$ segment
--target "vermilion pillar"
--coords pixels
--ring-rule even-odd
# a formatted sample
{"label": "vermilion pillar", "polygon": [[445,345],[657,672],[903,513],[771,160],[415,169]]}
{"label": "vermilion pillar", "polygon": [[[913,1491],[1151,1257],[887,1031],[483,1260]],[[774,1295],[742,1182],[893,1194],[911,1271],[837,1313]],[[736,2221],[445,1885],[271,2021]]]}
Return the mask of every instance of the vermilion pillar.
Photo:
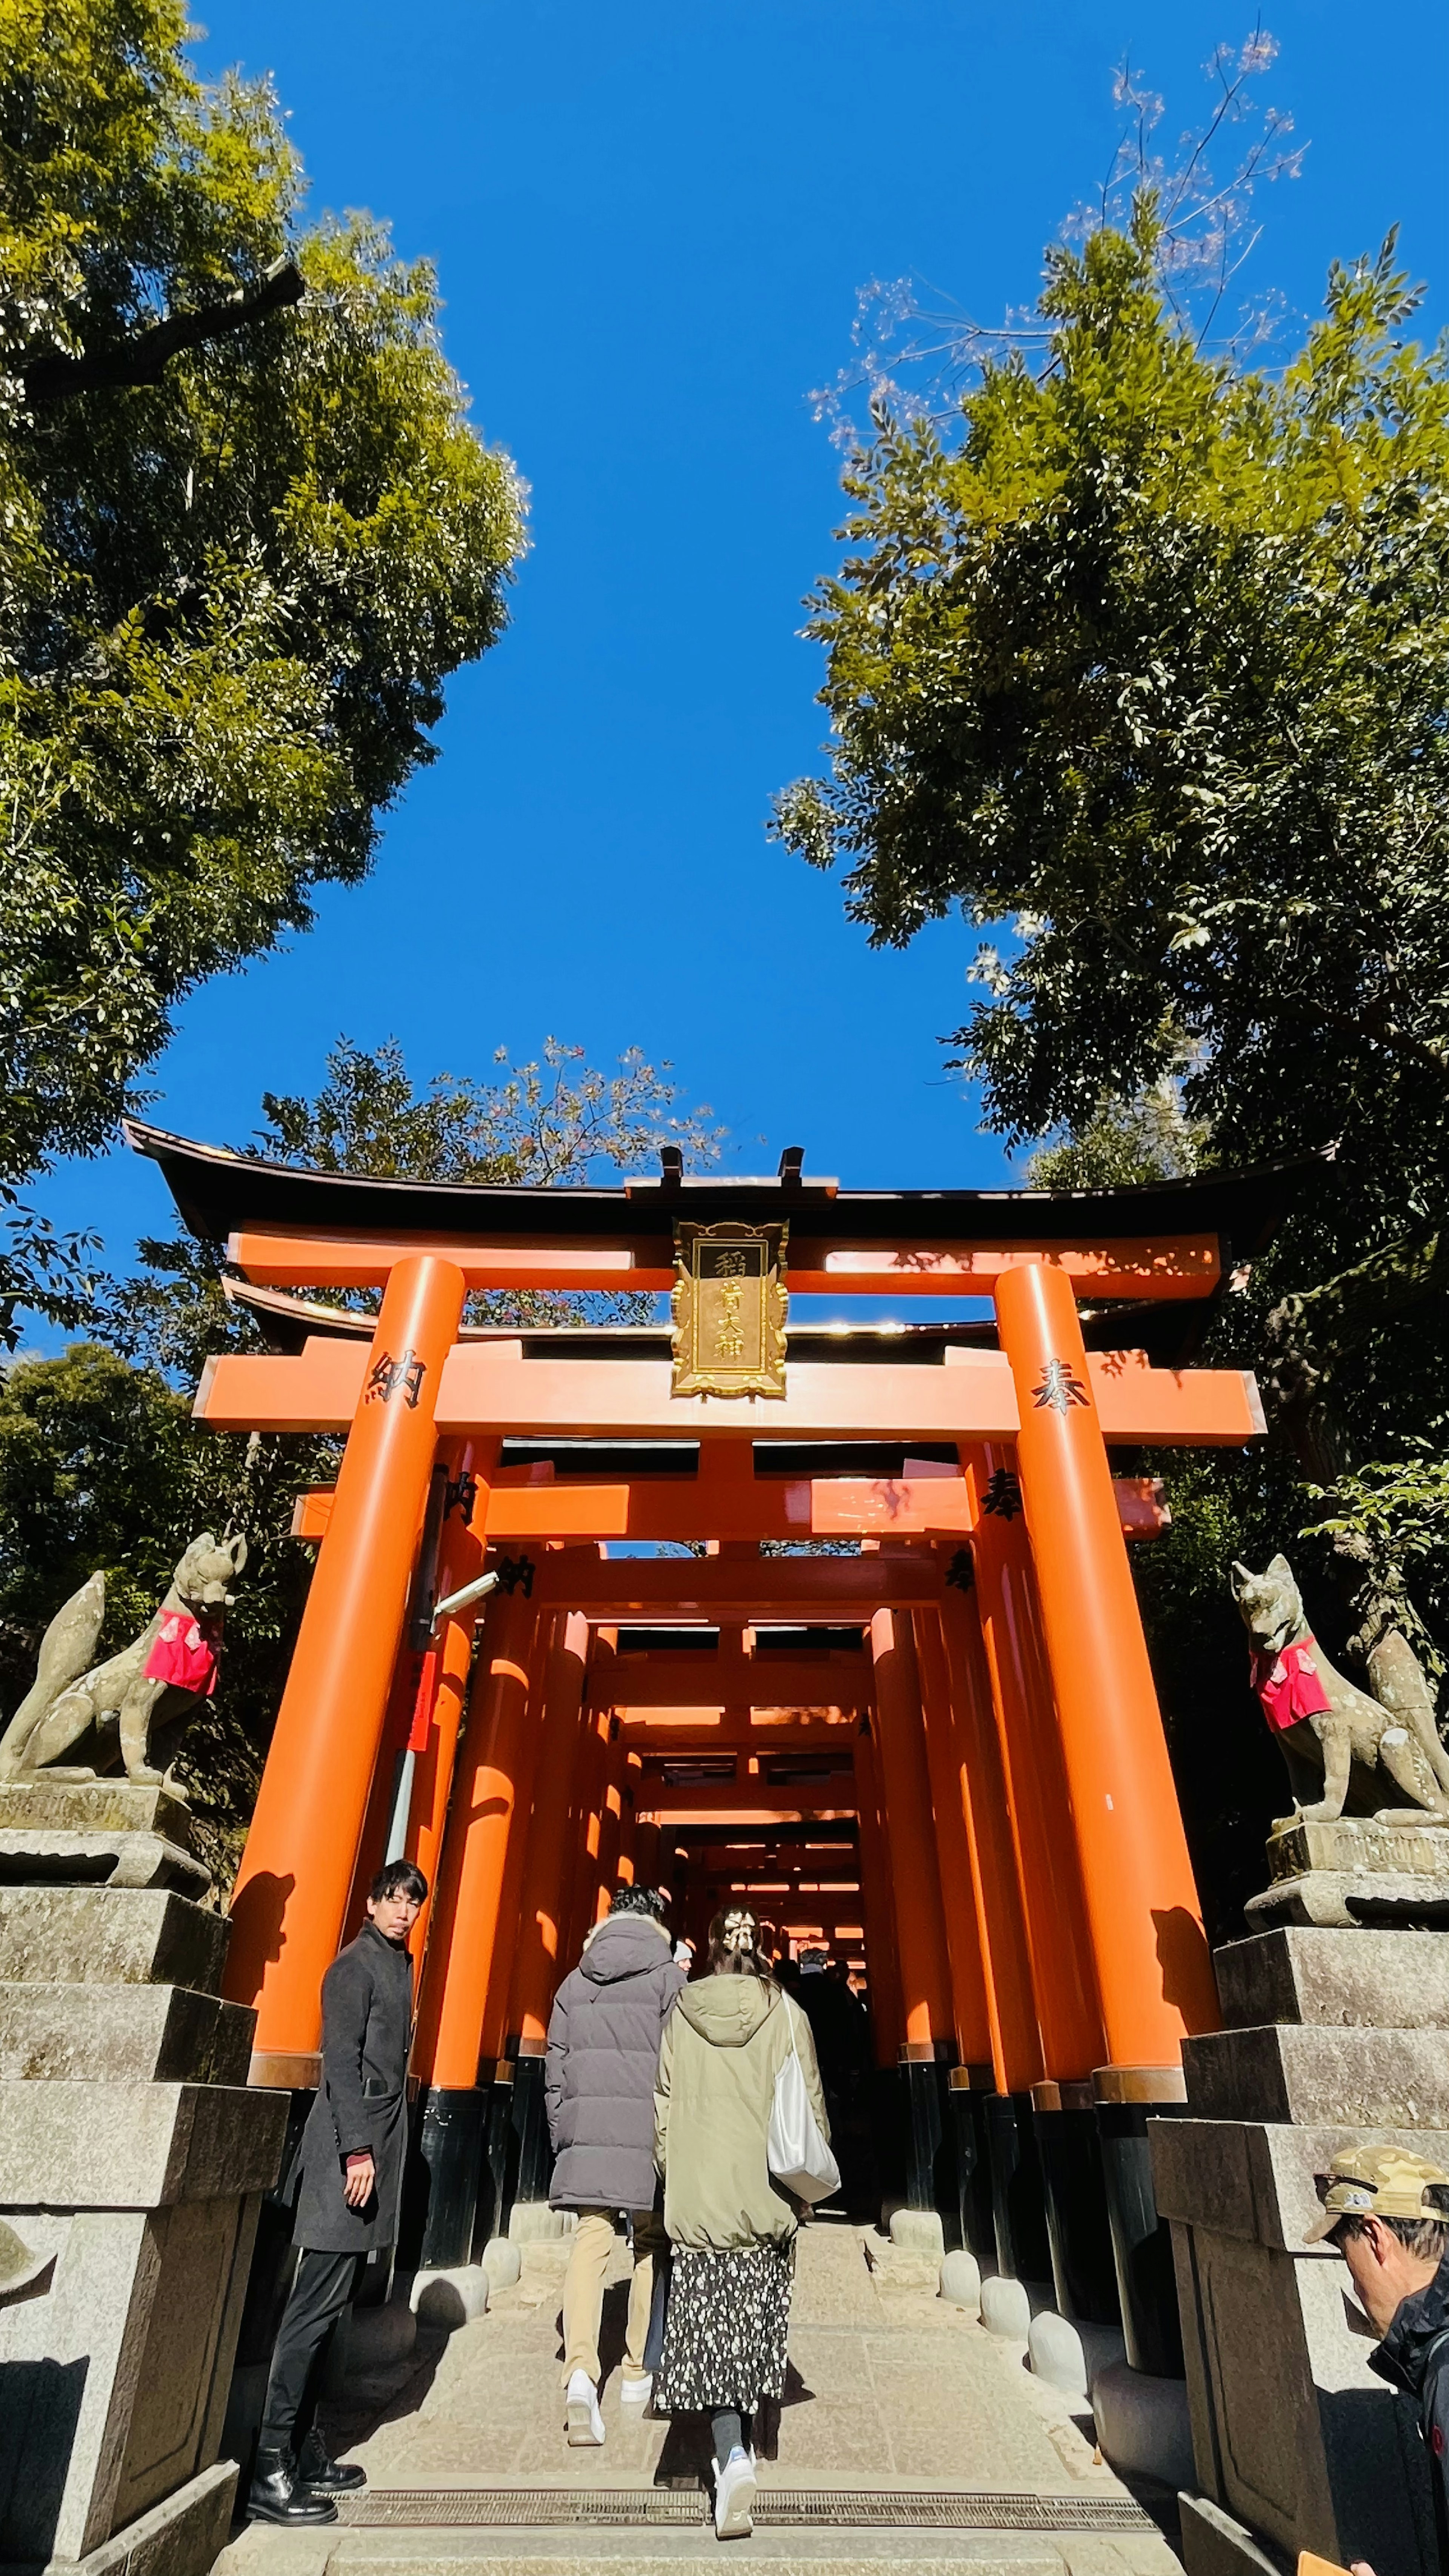
{"label": "vermilion pillar", "polygon": [[[623,1821],[623,1800],[627,1758],[620,1722],[615,1714],[609,1719],[610,1737],[605,1747],[603,1795],[599,1823],[594,1902],[591,1922],[599,1922],[607,1914],[618,1877]],[[612,1731],[616,1725],[621,1729],[616,1736]]]}
{"label": "vermilion pillar", "polygon": [[1000,1756],[995,1734],[975,1606],[970,1597],[948,1586],[943,1593],[940,1624],[949,1675],[953,1721],[956,1790],[964,1824],[983,1956],[993,2064],[998,2093],[1007,2095],[1030,2088],[1043,2074],[1035,2001]]}
{"label": "vermilion pillar", "polygon": [[974,1896],[971,1860],[963,1812],[963,1784],[957,1751],[948,1672],[939,1619],[925,1612],[914,1620],[929,1780],[936,1830],[940,1881],[955,2011],[957,2045],[962,2066],[980,2065],[992,2058],[992,2035],[986,1990],[981,1933]]}
{"label": "vermilion pillar", "polygon": [[566,1902],[567,1933],[564,1948],[565,1967],[576,1964],[585,1937],[594,1924],[599,1880],[601,1837],[605,1802],[610,1711],[592,1708],[587,1715],[580,1761],[580,1791],[573,1829],[572,1890]]}
{"label": "vermilion pillar", "polygon": [[883,1608],[871,1622],[874,1691],[904,2014],[904,2035],[900,2055],[906,2114],[905,2198],[908,2206],[919,2210],[946,2205],[956,2196],[945,2172],[944,2066],[954,2054],[954,2012],[918,1675],[910,1619]]}
{"label": "vermilion pillar", "polygon": [[[430,1886],[411,1945],[416,1962],[425,1956],[442,1821],[432,1814],[441,1786],[441,1809],[445,1812],[462,1697],[468,1678],[473,1630],[483,1605],[477,1601],[435,1626],[424,1649],[415,1645],[421,1599],[415,1591],[410,1599],[366,1822],[355,1865],[345,1927],[348,1938],[361,1926],[368,1884],[381,1864],[398,1791],[400,1758],[411,1747],[414,1767],[404,1852],[422,1867]],[[482,1570],[484,1540],[474,1532],[486,1528],[487,1492],[471,1472],[475,1453],[494,1460],[499,1443],[458,1437],[439,1444],[415,1580],[426,1587],[431,1603],[445,1598]],[[429,1556],[429,1532],[436,1502],[437,1520]],[[443,1779],[438,1778],[439,1751],[444,1756]]]}
{"label": "vermilion pillar", "polygon": [[1056,2084],[1086,2081],[1108,2055],[1050,1677],[1041,1648],[1036,1586],[1012,1451],[992,1449],[967,1456],[966,1471],[978,1515],[972,1541],[979,1615],[1023,1904],[1045,2075]]}
{"label": "vermilion pillar", "polygon": [[953,2036],[954,2018],[918,1678],[909,1620],[887,1609],[876,1612],[871,1629],[880,1767],[889,1840],[889,1863],[895,1914],[904,2017],[904,2041],[931,2054],[931,2043]]}
{"label": "vermilion pillar", "polygon": [[630,1748],[626,1753],[621,1785],[622,1793],[621,1829],[617,1867],[619,1883],[631,1886],[639,1882],[636,1868],[635,1847],[638,1828],[636,1802],[642,1786],[642,1756]]}
{"label": "vermilion pillar", "polygon": [[894,2067],[903,2033],[903,2013],[889,1869],[887,1860],[874,1746],[869,1733],[860,1732],[853,1745],[862,1901],[866,1934],[869,1998],[875,2059],[878,2067]]}
{"label": "vermilion pillar", "polygon": [[[966,1472],[978,1515],[972,1539],[976,1600],[1023,1908],[1045,2075],[1032,2086],[1031,2133],[1035,2140],[1053,2276],[1060,2313],[1112,2326],[1120,2316],[1099,2130],[1090,2078],[1107,2054],[1054,1702],[1042,1639],[1031,1553],[1021,1508],[1014,1450],[996,1447],[965,1455]],[[996,2166],[1014,2147],[1018,2160],[1028,2136],[1017,2104],[1014,2141],[1005,2134],[1001,2106],[988,2111]]]}
{"label": "vermilion pillar", "polygon": [[521,1591],[495,1601],[489,1612],[464,1740],[458,1756],[452,1809],[420,2003],[413,2064],[425,2081],[444,2091],[476,2085],[486,2003],[498,1940],[508,1837],[517,1798],[527,1716],[528,1658],[537,1616]]}
{"label": "vermilion pillar", "polygon": [[[515,2200],[529,2204],[545,2199],[551,2163],[543,2085],[546,2034],[554,1990],[564,1969],[560,1956],[560,1920],[570,1841],[568,1831],[582,1731],[581,1707],[588,1643],[587,1622],[579,1615],[541,1622],[535,1658],[538,1722],[528,1729],[534,1749],[531,1806],[525,1815],[522,1782],[511,1835],[503,1898],[504,1918],[518,1925],[509,1964],[509,2005],[496,2033],[493,1991],[485,2014],[484,2047],[499,2049],[514,2069],[509,2119],[516,2147]],[[489,2152],[496,2163],[500,2144],[494,2119]],[[500,1946],[494,1984],[504,1974],[504,1953]]]}
{"label": "vermilion pillar", "polygon": [[657,1888],[660,1883],[660,1826],[656,1820],[636,1818],[634,1846],[635,1884]]}
{"label": "vermilion pillar", "polygon": [[[418,1756],[406,1850],[428,1878],[430,1892],[413,1945],[416,1957],[425,1958],[442,1859],[443,1841],[460,1727],[469,1685],[475,1625],[486,1612],[486,1597],[441,1621],[437,1634],[438,1660],[425,1742]],[[501,1444],[476,1438],[458,1444],[453,1466],[464,1490],[445,1516],[436,1591],[440,1600],[465,1587],[483,1570],[489,1491]]]}
{"label": "vermilion pillar", "polygon": [[[383,1860],[396,1787],[399,1762],[409,1739],[418,1693],[420,1659],[408,1646],[406,1627],[396,1658],[370,1794],[353,1868],[339,1939],[346,1942],[356,1934],[365,1918],[365,1901],[369,1884]],[[422,1957],[422,1941],[414,1936],[413,1959]]]}
{"label": "vermilion pillar", "polygon": [[562,1956],[562,1923],[570,1895],[572,1853],[569,1830],[577,1788],[577,1769],[583,1749],[582,1695],[589,1638],[588,1624],[579,1613],[560,1617],[550,1643],[545,1679],[534,1804],[523,1883],[510,2026],[525,2042],[543,2042],[555,1989],[568,1964]]}
{"label": "vermilion pillar", "polygon": [[508,2041],[517,2034],[509,2010],[521,1929],[521,1908],[525,1868],[531,1843],[534,1803],[539,1771],[540,1723],[546,1680],[551,1622],[536,1618],[528,1650],[523,1724],[517,1741],[513,1809],[507,1822],[496,1940],[487,1990],[482,2037],[483,2056],[497,2061],[508,2055]]}
{"label": "vermilion pillar", "polygon": [[231,1999],[258,2004],[254,2080],[287,2083],[312,2081],[320,2034],[320,1979],[335,1954],[378,1752],[435,1449],[435,1412],[441,1372],[461,1317],[465,1279],[456,1264],[432,1255],[409,1255],[392,1267],[271,1744],[234,1897],[225,1990]]}
{"label": "vermilion pillar", "polygon": [[1032,1261],[1003,1273],[995,1292],[1001,1341],[1012,1368],[1019,1412],[1018,1464],[1025,1515],[1036,1571],[1113,2083],[1099,2089],[1172,2099],[1180,2091],[1180,2039],[1219,2025],[1214,1981],[1071,1284],[1062,1272]]}

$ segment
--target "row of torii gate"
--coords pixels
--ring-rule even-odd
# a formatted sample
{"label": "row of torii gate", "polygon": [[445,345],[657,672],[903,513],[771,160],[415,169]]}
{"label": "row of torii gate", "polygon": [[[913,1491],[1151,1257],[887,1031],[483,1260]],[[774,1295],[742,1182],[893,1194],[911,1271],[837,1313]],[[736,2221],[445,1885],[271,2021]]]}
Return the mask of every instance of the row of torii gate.
{"label": "row of torii gate", "polygon": [[[1080,2315],[1103,2313],[1091,2234],[1104,2178],[1131,2357],[1161,2368],[1173,2331],[1150,2284],[1146,2112],[1182,2101],[1181,2038],[1217,2026],[1217,1996],[1126,1551],[1163,1521],[1150,1479],[1112,1472],[1144,1447],[1247,1444],[1263,1430],[1254,1384],[1242,1371],[1184,1366],[1231,1274],[1267,1242],[1296,1178],[1277,1171],[1090,1193],[849,1192],[804,1174],[795,1152],[772,1180],[686,1179],[667,1150],[658,1176],[607,1189],[468,1187],[367,1180],[270,1165],[133,1125],[130,1142],[159,1161],[187,1224],[227,1246],[236,1284],[274,1348],[209,1363],[195,1408],[217,1430],[346,1435],[335,1487],[300,1497],[296,1534],[317,1543],[316,1566],[234,1896],[227,1994],[258,2009],[252,2081],[303,2089],[318,2080],[319,1984],[391,1836],[430,1878],[414,2054],[428,2195],[421,2259],[466,2262],[511,2189],[541,2184],[539,2073],[553,1989],[619,1879],[668,1884],[694,1937],[714,1896],[748,1888],[783,1945],[814,1937],[865,1976],[880,2082],[895,2092],[910,2204],[995,2212],[996,2247],[1012,2270],[1012,2175],[1039,2154],[1059,2293]],[[469,1327],[470,1292],[674,1290],[673,1327]],[[844,1294],[991,1302],[985,1314],[888,1328],[802,1323],[815,1301]],[[487,1605],[430,1614],[488,1568],[502,1577]],[[380,1290],[376,1316],[315,1303],[308,1291]]]}

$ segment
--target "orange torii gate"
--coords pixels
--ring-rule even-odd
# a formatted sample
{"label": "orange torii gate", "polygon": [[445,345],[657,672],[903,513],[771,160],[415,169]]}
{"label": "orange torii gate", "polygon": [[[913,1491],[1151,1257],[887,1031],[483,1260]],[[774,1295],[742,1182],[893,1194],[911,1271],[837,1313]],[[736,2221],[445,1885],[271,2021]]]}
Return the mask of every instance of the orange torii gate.
{"label": "orange torii gate", "polygon": [[[133,1124],[129,1141],[161,1165],[188,1225],[229,1248],[234,1287],[275,1347],[209,1362],[195,1408],[216,1429],[345,1434],[337,1487],[298,1504],[318,1559],[235,1893],[227,1993],[259,2008],[253,2082],[298,2086],[316,2081],[320,1981],[396,1813],[393,1756],[414,1752],[404,1843],[434,1880],[415,2053],[435,2167],[427,2259],[468,2259],[488,2103],[541,2048],[553,1983],[607,1888],[673,1831],[767,1818],[791,1839],[847,1821],[858,1863],[878,2052],[900,2063],[912,2121],[911,2196],[938,2192],[940,2075],[1013,2117],[1089,2119],[1138,2139],[1145,2106],[1182,2098],[1180,2039],[1217,2021],[1215,1989],[1125,1551],[1164,1517],[1144,1479],[1113,1478],[1108,1447],[1246,1444],[1263,1429],[1250,1377],[1186,1365],[1227,1274],[1266,1241],[1299,1175],[1272,1171],[1102,1192],[849,1192],[805,1175],[792,1152],[774,1180],[686,1179],[666,1149],[662,1174],[609,1188],[454,1187],[316,1173],[237,1157]],[[672,1365],[667,1327],[470,1328],[464,1302],[474,1289],[694,1292],[749,1265],[700,1266],[696,1242],[758,1246],[769,1280],[787,1237],[792,1301],[838,1293],[990,1301],[989,1314],[884,1329],[792,1324],[773,1393],[700,1391]],[[729,1775],[670,1781],[654,1763],[650,1712],[711,1710],[727,1721]],[[474,1606],[432,1623],[432,1608],[490,1565],[502,1573],[472,1676]],[[792,1722],[775,1738],[749,1711],[853,1711],[855,1727]],[[315,1288],[381,1291],[375,1317],[308,1302]],[[666,1559],[605,1552],[668,1540],[707,1552]],[[826,1539],[858,1542],[852,1554],[759,1553]],[[680,1737],[692,1759],[708,1750],[697,1723]]]}

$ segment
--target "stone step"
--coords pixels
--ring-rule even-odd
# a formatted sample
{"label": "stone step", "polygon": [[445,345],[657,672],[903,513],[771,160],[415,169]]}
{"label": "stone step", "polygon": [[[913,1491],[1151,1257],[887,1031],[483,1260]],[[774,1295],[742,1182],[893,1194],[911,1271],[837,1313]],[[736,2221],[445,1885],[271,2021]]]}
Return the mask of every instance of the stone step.
{"label": "stone step", "polygon": [[189,1850],[192,1817],[185,1800],[163,1786],[133,1783],[122,1778],[77,1782],[40,1774],[22,1781],[0,1783],[0,1831],[24,1829],[108,1834],[139,1833],[155,1835]]}
{"label": "stone step", "polygon": [[[663,2533],[647,2536],[625,2532],[544,2532],[417,2535],[426,2546],[404,2551],[393,2534],[385,2551],[363,2545],[383,2535],[346,2535],[324,2554],[315,2541],[303,2551],[300,2536],[271,2533],[258,2551],[236,2541],[217,2558],[213,2576],[368,2576],[431,2576],[456,2569],[480,2576],[579,2576],[579,2571],[606,2566],[625,2576],[666,2576],[689,2564],[717,2564],[720,2544],[702,2520],[698,2533]],[[859,2534],[756,2531],[747,2544],[750,2565],[765,2563],[778,2571],[809,2569],[812,2576],[877,2576],[887,2566],[899,2576],[925,2576],[946,2566],[969,2567],[984,2576],[1125,2576],[1135,2563],[1129,2556],[1101,2558],[1101,2543],[1057,2546],[1005,2540],[1000,2535],[912,2534],[905,2549],[899,2532]],[[1177,2576],[1176,2562],[1160,2541],[1150,2576]]]}
{"label": "stone step", "polygon": [[1449,2053],[1445,2033],[1433,2028],[1346,2028],[1280,2023],[1258,2028],[1232,2029],[1183,2041],[1183,2063],[1190,2111],[1202,2120],[1400,2128],[1449,2125]]}
{"label": "stone step", "polygon": [[226,1920],[183,1896],[163,1889],[122,1889],[93,1886],[0,1886],[0,1982],[108,1986],[139,1984],[173,1985],[214,1994],[220,1985],[230,1928]]}
{"label": "stone step", "polygon": [[0,2207],[67,2209],[159,2208],[183,2200],[202,2200],[270,2189],[278,2176],[290,2097],[257,2089],[183,2084],[0,2081]]}
{"label": "stone step", "polygon": [[[513,2526],[356,2530],[342,2524],[314,2533],[286,2533],[256,2524],[247,2527],[218,2558],[213,2576],[430,2576],[457,2569],[469,2576],[578,2576],[578,2570],[606,2566],[622,2576],[653,2576],[701,2561],[718,2565],[718,2545],[700,2495],[697,2517],[671,2528]],[[1158,2532],[1112,2533],[844,2527],[757,2527],[748,2544],[750,2563],[765,2562],[777,2571],[808,2568],[813,2576],[878,2576],[885,2566],[906,2576],[955,2566],[1005,2576],[1178,2576],[1177,2562]]]}
{"label": "stone step", "polygon": [[1297,1819],[1281,1825],[1267,1840],[1270,1886],[1247,1901],[1244,1911],[1253,1932],[1283,1926],[1403,1929],[1449,1927],[1449,1825],[1434,1822],[1395,1824],[1374,1816],[1323,1823]]}
{"label": "stone step", "polygon": [[1323,2265],[1343,2284],[1348,2279],[1334,2250],[1321,2243],[1305,2250],[1306,2233],[1322,2214],[1321,2189],[1333,2156],[1343,2147],[1393,2144],[1449,2168],[1449,2129],[1370,2126],[1340,2121],[1312,2127],[1205,2117],[1199,2114],[1150,2124],[1155,2199],[1161,2217]]}
{"label": "stone step", "polygon": [[159,1835],[121,1831],[14,1828],[0,1822],[0,1884],[15,1887],[67,1884],[122,1889],[170,1888],[198,1900],[206,1896],[211,1883],[209,1870],[185,1848]]}
{"label": "stone step", "polygon": [[176,1985],[100,1985],[0,1983],[0,2081],[48,2079],[71,2082],[193,2083],[244,2088],[247,2082],[255,2016],[251,2009]]}
{"label": "stone step", "polygon": [[1449,2029],[1449,1945],[1438,1931],[1360,1928],[1349,1929],[1284,1925],[1215,1950],[1214,1965],[1225,2024],[1234,2029],[1277,2022],[1359,2029]]}

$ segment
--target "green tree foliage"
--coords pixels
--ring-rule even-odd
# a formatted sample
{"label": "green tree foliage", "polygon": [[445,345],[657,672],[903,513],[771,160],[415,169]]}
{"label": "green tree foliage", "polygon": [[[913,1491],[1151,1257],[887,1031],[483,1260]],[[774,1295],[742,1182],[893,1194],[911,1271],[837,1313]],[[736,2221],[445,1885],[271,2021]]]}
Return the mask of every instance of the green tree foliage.
{"label": "green tree foliage", "polygon": [[826,645],[833,775],[784,796],[780,828],[817,864],[849,857],[848,904],[875,941],[899,944],[955,906],[972,922],[1009,927],[977,960],[985,995],[960,1034],[966,1068],[984,1083],[988,1123],[1013,1141],[1087,1123],[1103,1093],[1130,1098],[1192,1051],[1184,1097],[1219,1137],[1260,1155],[1340,1140],[1340,1191],[1379,1198],[1386,1137],[1399,1180],[1437,1159],[1449,1058],[1449,756],[1442,718],[1449,687],[1449,390],[1444,362],[1401,342],[1415,300],[1391,255],[1331,273],[1326,314],[1280,379],[1208,358],[1168,311],[1154,277],[1159,222],[1149,193],[1126,234],[1108,227],[1048,254],[1044,361],[988,360],[954,431],[885,415],[847,474],[849,559],[816,594],[811,630]]}
{"label": "green tree foliage", "polygon": [[[981,1083],[986,1124],[1012,1142],[1054,1138],[1042,1177],[1120,1180],[1151,1169],[1143,1112],[1173,1083],[1199,1161],[1235,1165],[1332,1149],[1337,1156],[1215,1330],[1213,1352],[1257,1365],[1274,1420],[1305,1475],[1327,1485],[1351,1459],[1400,1456],[1411,1433],[1442,1450],[1449,1435],[1449,1241],[1445,1151],[1449,1063],[1449,616],[1449,367],[1407,337],[1417,300],[1388,241],[1378,256],[1331,270],[1323,316],[1278,372],[1212,351],[1174,284],[1166,195],[1149,171],[1124,214],[1050,248],[1036,317],[994,348],[978,338],[972,379],[944,421],[883,399],[847,464],[846,560],[813,598],[811,631],[825,646],[831,770],[780,797],[777,830],[815,865],[844,865],[847,906],[877,944],[905,944],[925,921],[956,911],[985,934],[973,970],[981,995],[956,1040],[960,1068]],[[1290,1502],[1286,1541],[1309,1515]]]}
{"label": "green tree foliage", "polygon": [[[59,1360],[19,1360],[0,1370],[0,1717],[8,1716],[29,1684],[40,1635],[56,1608],[99,1566],[107,1576],[106,1652],[125,1642],[150,1616],[184,1547],[201,1527],[243,1529],[250,1543],[216,1697],[194,1717],[181,1755],[181,1776],[200,1819],[204,1850],[224,1890],[241,1848],[310,1573],[310,1557],[289,1535],[296,1494],[334,1476],[341,1444],[334,1439],[219,1436],[191,1420],[192,1390],[210,1353],[264,1347],[251,1315],[225,1300],[223,1247],[180,1234],[142,1244],[140,1275],[115,1292],[102,1322],[107,1344],[76,1344]],[[494,1083],[444,1075],[417,1089],[393,1040],[371,1052],[339,1040],[315,1098],[263,1096],[263,1125],[251,1149],[321,1168],[444,1181],[587,1180],[648,1166],[662,1142],[678,1145],[688,1168],[716,1159],[720,1135],[707,1108],[689,1109],[669,1075],[631,1048],[611,1075],[588,1066],[581,1050],[549,1039],[539,1061],[514,1067],[500,1050]],[[633,1319],[642,1300],[475,1299],[487,1321],[569,1321],[593,1306]]]}
{"label": "green tree foliage", "polygon": [[[482,445],[439,341],[437,287],[429,266],[397,259],[384,228],[365,216],[303,224],[301,167],[266,84],[200,85],[186,65],[181,0],[0,0],[0,785],[8,844],[0,896],[0,1032],[8,1075],[0,1124],[0,1183],[19,1181],[55,1154],[103,1147],[185,994],[306,925],[315,886],[360,879],[370,864],[380,815],[432,750],[445,677],[495,640],[523,534],[522,488],[507,457]],[[46,1267],[17,1236],[7,1287],[46,1287]]]}
{"label": "green tree foliage", "polygon": [[1135,1186],[1185,1177],[1198,1168],[1206,1139],[1204,1122],[1190,1120],[1184,1112],[1179,1082],[1168,1075],[1125,1102],[1106,1095],[1083,1127],[1038,1147],[1028,1159],[1024,1177],[1028,1188],[1051,1191]]}

